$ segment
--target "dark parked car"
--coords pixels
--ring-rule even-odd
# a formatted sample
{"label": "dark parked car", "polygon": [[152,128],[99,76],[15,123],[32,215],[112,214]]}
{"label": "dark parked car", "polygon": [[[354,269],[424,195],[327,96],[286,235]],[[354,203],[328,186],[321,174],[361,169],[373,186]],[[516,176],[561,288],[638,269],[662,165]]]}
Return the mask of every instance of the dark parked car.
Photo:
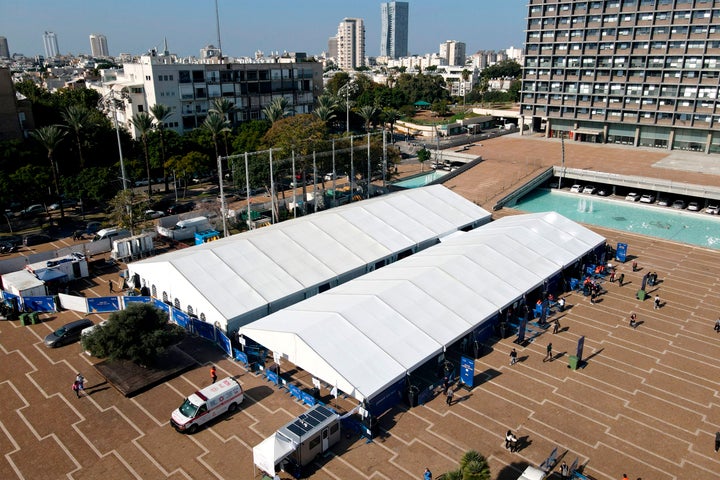
{"label": "dark parked car", "polygon": [[53,348],[68,344],[77,341],[80,337],[83,330],[94,325],[92,321],[86,318],[86,319],[77,320],[66,324],[55,331],[47,335],[44,340],[44,344],[49,347]]}
{"label": "dark parked car", "polygon": [[181,213],[185,213],[193,210],[195,204],[191,202],[187,203],[175,204],[169,207],[166,211],[167,215],[173,215]]}
{"label": "dark parked car", "polygon": [[49,242],[53,240],[49,235],[43,234],[28,234],[23,239],[23,243],[26,247],[38,245]]}

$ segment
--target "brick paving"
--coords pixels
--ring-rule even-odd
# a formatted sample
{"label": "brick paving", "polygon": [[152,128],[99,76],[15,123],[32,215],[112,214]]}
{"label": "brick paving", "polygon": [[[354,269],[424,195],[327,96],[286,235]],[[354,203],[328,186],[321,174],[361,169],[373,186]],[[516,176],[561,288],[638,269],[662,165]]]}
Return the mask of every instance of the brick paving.
{"label": "brick paving", "polygon": [[[501,340],[476,362],[476,388],[456,393],[457,402],[448,408],[442,396],[412,410],[399,405],[381,420],[381,434],[371,444],[352,435],[312,466],[312,479],[417,479],[428,465],[436,477],[455,467],[464,450],[476,449],[489,459],[493,479],[513,480],[526,465],[538,465],[555,446],[569,464],[577,457],[588,475],[599,480],[619,479],[623,473],[648,480],[718,478],[720,455],[713,451],[714,433],[720,429],[720,336],[711,329],[720,312],[719,282],[720,252],[606,229],[592,227],[613,243],[625,241],[642,270],[632,273],[628,263],[619,267],[626,275],[626,285],[605,284],[607,291],[595,305],[575,293],[567,294],[568,310],[561,316],[562,331],[554,336],[549,331],[524,348],[518,348],[518,364],[508,366],[512,339]],[[42,324],[23,327],[17,321],[0,322],[0,456],[0,478],[147,479],[260,478],[252,465],[252,447],[305,409],[285,393],[209,348],[197,356],[198,367],[129,400],[103,382],[91,366],[96,360],[82,353],[77,344],[50,351],[42,345],[42,337],[59,325],[79,316],[72,312],[44,315]],[[560,144],[555,140],[509,136],[485,142],[478,148],[486,161],[474,169],[446,183],[448,187],[491,210],[494,201],[547,166],[558,163]],[[236,376],[246,390],[246,400],[240,411],[191,436],[177,434],[169,425],[169,415],[185,395],[209,383],[208,364],[217,364],[219,375]],[[566,166],[716,185],[720,185],[720,177],[658,167],[669,152],[567,143]],[[643,273],[657,271],[661,282],[653,291],[667,304],[654,311],[651,300],[640,302],[634,297]],[[572,372],[567,365],[579,337],[585,336],[586,368]],[[78,399],[69,388],[77,370],[86,375],[89,397]],[[107,276],[87,281],[82,294],[89,296],[107,295]],[[511,428],[524,443],[516,454],[504,449],[503,434]],[[548,341],[554,343],[555,361],[542,363]],[[636,311],[640,324],[635,330],[628,327],[629,312]],[[310,384],[309,374],[296,370],[293,381]],[[341,399],[340,406],[347,409],[351,403]],[[515,213],[502,210],[495,217]]]}

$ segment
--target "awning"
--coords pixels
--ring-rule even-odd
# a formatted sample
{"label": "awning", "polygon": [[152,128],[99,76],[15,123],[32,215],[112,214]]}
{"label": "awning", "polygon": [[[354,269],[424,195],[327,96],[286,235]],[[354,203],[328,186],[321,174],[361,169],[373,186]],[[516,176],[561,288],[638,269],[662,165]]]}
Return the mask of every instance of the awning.
{"label": "awning", "polygon": [[56,281],[62,281],[68,279],[68,275],[61,271],[53,269],[47,269],[43,270],[36,274],[37,278],[45,282]]}
{"label": "awning", "polygon": [[603,129],[594,129],[585,127],[581,127],[573,130],[574,133],[583,134],[594,135],[598,135],[603,133]]}
{"label": "awning", "polygon": [[264,440],[258,445],[253,448],[253,460],[255,465],[267,474],[275,476],[275,466],[294,451],[296,447],[290,440],[276,432],[272,435]]}

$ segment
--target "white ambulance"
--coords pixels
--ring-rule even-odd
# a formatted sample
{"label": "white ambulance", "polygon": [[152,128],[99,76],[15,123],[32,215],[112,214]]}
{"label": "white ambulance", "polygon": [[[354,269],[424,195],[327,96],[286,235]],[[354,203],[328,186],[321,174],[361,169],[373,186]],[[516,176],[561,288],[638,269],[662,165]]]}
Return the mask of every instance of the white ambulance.
{"label": "white ambulance", "polygon": [[227,411],[233,413],[242,402],[244,397],[242,387],[235,379],[228,377],[190,395],[179,408],[172,412],[171,419],[172,426],[179,432],[195,433],[199,427]]}

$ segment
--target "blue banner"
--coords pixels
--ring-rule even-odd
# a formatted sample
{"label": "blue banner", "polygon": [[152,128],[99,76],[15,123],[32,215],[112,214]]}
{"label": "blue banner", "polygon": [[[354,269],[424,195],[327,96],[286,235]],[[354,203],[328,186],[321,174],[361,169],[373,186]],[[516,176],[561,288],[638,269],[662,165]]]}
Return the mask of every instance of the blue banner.
{"label": "blue banner", "polygon": [[313,407],[316,403],[316,402],[315,398],[309,393],[305,392],[301,392],[301,397],[303,402],[308,405]]}
{"label": "blue banner", "polygon": [[276,385],[279,385],[279,376],[274,372],[268,369],[266,369],[265,374],[266,378],[270,381]]}
{"label": "blue banner", "polygon": [[169,317],[170,315],[170,306],[158,299],[154,298],[153,301],[153,305],[161,309],[167,313]]}
{"label": "blue banner", "polygon": [[214,342],[215,340],[215,327],[211,324],[207,323],[195,318],[190,318],[190,321],[192,329],[191,331],[204,338]]}
{"label": "blue banner", "polygon": [[295,385],[288,383],[287,386],[288,390],[291,395],[292,396],[300,400],[302,400],[302,393],[300,389]]}
{"label": "blue banner", "polygon": [[473,387],[474,379],[474,359],[468,357],[462,356],[460,363],[460,380],[466,385],[471,388]]}
{"label": "blue banner", "polygon": [[584,342],[585,336],[582,336],[578,339],[577,350],[576,354],[578,359],[578,364],[582,359],[584,345]]}
{"label": "blue banner", "polygon": [[628,244],[624,243],[617,243],[616,254],[616,260],[623,263],[626,261]]}
{"label": "blue banner", "polygon": [[187,330],[190,328],[190,316],[180,310],[173,308],[171,308],[172,315],[171,319],[180,326]]}
{"label": "blue banner", "polygon": [[98,298],[87,298],[87,301],[89,313],[101,313],[112,312],[120,310],[119,299],[118,297],[100,297]]}
{"label": "blue banner", "polygon": [[149,303],[153,302],[153,301],[152,297],[142,296],[123,296],[122,298],[125,305],[127,306],[128,304],[135,303]]}
{"label": "blue banner", "polygon": [[216,329],[216,342],[221,349],[225,351],[227,355],[232,355],[232,348],[230,339],[219,329]]}
{"label": "blue banner", "polygon": [[247,355],[246,353],[242,351],[237,349],[233,349],[234,357],[235,360],[241,362],[245,364],[249,364],[249,360]]}
{"label": "blue banner", "polygon": [[55,312],[56,308],[53,296],[34,296],[32,297],[23,297],[24,310],[27,312]]}
{"label": "blue banner", "polygon": [[527,313],[522,317],[521,317],[519,326],[518,331],[518,336],[517,341],[520,345],[521,344],[525,341],[525,337],[527,325],[527,317],[528,317]]}

